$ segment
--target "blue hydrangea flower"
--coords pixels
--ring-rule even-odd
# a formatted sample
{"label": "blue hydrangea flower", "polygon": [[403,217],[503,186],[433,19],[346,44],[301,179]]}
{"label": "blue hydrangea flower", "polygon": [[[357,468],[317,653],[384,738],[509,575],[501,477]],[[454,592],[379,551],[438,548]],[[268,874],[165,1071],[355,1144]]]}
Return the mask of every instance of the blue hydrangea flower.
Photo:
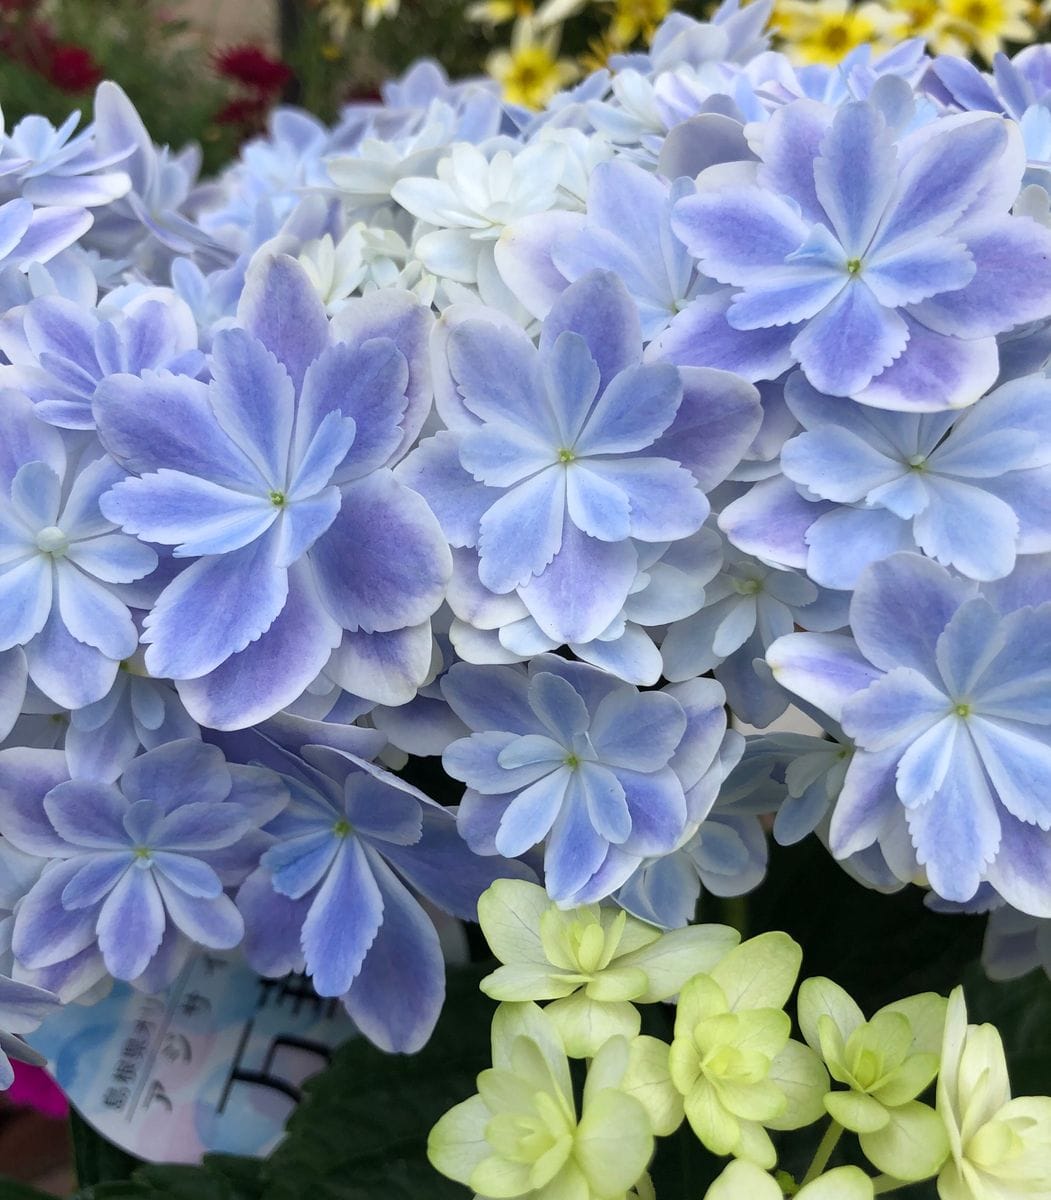
{"label": "blue hydrangea flower", "polygon": [[66,296],[48,295],[34,299],[0,323],[0,347],[12,365],[7,371],[8,382],[34,401],[39,419],[64,428],[81,430],[94,428],[92,402],[100,385],[107,377],[120,373],[138,374],[156,368],[193,376],[204,370],[204,357],[199,350],[197,327],[188,305],[167,288],[133,289],[120,306],[112,292],[103,309],[94,309]]}
{"label": "blue hydrangea flower", "polygon": [[262,845],[252,834],[286,804],[289,797],[277,775],[258,767],[229,767],[220,749],[187,739],[147,752],[127,766],[118,786],[69,778],[62,752],[15,749],[0,752],[0,830],[17,848],[52,860],[17,908],[11,947],[19,963],[30,970],[58,965],[96,944],[109,974],[132,981],[144,974],[172,927],[194,943],[223,950],[239,944],[244,932],[242,919],[223,887],[241,881],[257,859]]}
{"label": "blue hydrangea flower", "polygon": [[[544,841],[545,885],[552,898],[565,904],[592,902],[614,891],[646,857],[667,853],[677,845],[692,814],[686,791],[696,785],[704,770],[691,777],[707,746],[706,769],[714,754],[704,739],[722,697],[721,689],[705,680],[703,688],[642,692],[597,669],[547,654],[534,657],[527,667],[454,665],[443,678],[441,688],[451,708],[473,732],[448,746],[441,759],[448,774],[468,784],[457,818],[464,836],[476,853],[517,857]],[[716,787],[706,801],[714,802]]]}
{"label": "blue hydrangea flower", "polygon": [[797,373],[785,389],[789,406],[805,430],[783,446],[780,463],[786,479],[765,481],[723,510],[719,524],[736,546],[769,561],[804,569],[817,584],[838,589],[853,588],[866,565],[897,551],[916,549],[978,581],[1003,577],[1013,570],[1017,553],[1040,553],[1051,549],[1051,410],[1047,380],[1037,375],[1007,383],[958,416],[951,413],[919,414],[887,413],[818,394]]}
{"label": "blue hydrangea flower", "polygon": [[99,700],[112,686],[120,661],[134,653],[139,635],[119,588],[149,574],[158,565],[155,550],[122,533],[100,513],[99,498],[123,473],[89,443],[78,454],[68,451],[59,432],[36,419],[31,403],[16,393],[5,393],[0,425],[0,610],[5,614],[0,634],[0,651],[24,646],[29,675],[42,692],[64,708],[78,708]]}
{"label": "blue hydrangea flower", "polygon": [[984,597],[973,583],[952,577],[944,568],[916,554],[897,554],[866,569],[854,594],[849,615],[853,637],[792,633],[774,643],[766,657],[780,683],[839,722],[856,747],[832,816],[829,844],[838,858],[868,847],[904,814],[918,860],[936,894],[950,901],[970,901],[984,882],[1017,908],[1037,916],[1051,916],[1051,760],[1048,698],[1051,675],[1051,606],[1045,593],[1034,606],[1027,576]]}
{"label": "blue hydrangea flower", "polygon": [[9,1058],[41,1066],[47,1061],[34,1051],[17,1035],[31,1032],[59,1005],[58,997],[49,991],[24,983],[17,982],[0,975],[0,1091],[8,1089],[14,1081],[14,1073]]}
{"label": "blue hydrangea flower", "polygon": [[965,115],[940,118],[896,139],[878,105],[854,101],[835,110],[809,101],[795,101],[778,110],[766,125],[749,126],[761,160],[752,183],[705,188],[678,202],[673,224],[706,274],[737,289],[725,317],[730,330],[776,330],[787,353],[817,390],[884,408],[923,412],[966,405],[987,389],[997,375],[996,334],[1045,315],[1051,305],[1051,232],[1026,218],[1008,216],[1022,177],[1011,126],[999,118]]}
{"label": "blue hydrangea flower", "polygon": [[741,719],[758,726],[767,725],[786,710],[788,695],[772,681],[762,658],[773,641],[797,627],[824,632],[842,628],[846,622],[849,594],[821,588],[800,571],[775,568],[730,546],[725,548],[723,569],[705,586],[703,606],[693,615],[670,623],[661,646],[665,678],[678,682],[712,671],[725,689],[732,709]]}
{"label": "blue hydrangea flower", "polygon": [[[446,540],[422,499],[396,480],[388,467],[412,440],[426,414],[428,391],[422,357],[427,315],[410,297],[342,310],[340,326],[350,341],[330,344],[326,314],[300,265],[285,255],[263,255],[251,270],[240,305],[242,328],[225,331],[214,338],[210,383],[160,372],[110,377],[94,400],[100,436],[117,461],[137,475],[116,484],[101,502],[109,517],[144,540],[174,547],[174,557],[197,559],[166,587],[145,619],[146,666],[153,676],[174,678],[190,715],[215,729],[241,728],[261,721],[295,700],[323,669],[349,691],[388,703],[409,700],[426,675],[430,661],[429,618],[441,602],[451,566]],[[375,695],[377,674],[386,687]]]}
{"label": "blue hydrangea flower", "polygon": [[384,1050],[409,1053],[419,1049],[430,1037],[444,997],[444,963],[437,933],[415,892],[456,916],[475,920],[478,895],[498,876],[525,873],[518,865],[483,860],[471,854],[457,833],[453,815],[398,778],[352,754],[322,746],[308,746],[301,761],[287,755],[283,780],[293,795],[289,807],[266,828],[276,841],[238,892],[237,902],[247,925],[245,950],[251,964],[264,975],[279,976],[291,970],[307,970],[319,995],[341,996],[348,1012],[365,1035]]}
{"label": "blue hydrangea flower", "polygon": [[131,189],[131,180],[125,172],[108,170],[132,154],[132,144],[102,154],[94,143],[94,131],[90,126],[73,137],[81,113],[75,110],[57,129],[46,117],[31,114],[21,119],[0,142],[0,191],[14,192],[37,206],[94,207],[104,206],[124,196]]}
{"label": "blue hydrangea flower", "polygon": [[619,615],[637,574],[638,558],[633,542],[673,542],[697,532],[709,510],[702,486],[713,487],[736,465],[758,427],[760,416],[755,389],[723,372],[680,373],[669,365],[640,365],[641,343],[636,309],[617,277],[595,271],[567,288],[545,321],[538,352],[524,334],[507,325],[472,319],[448,332],[447,357],[454,386],[440,410],[450,430],[423,442],[405,462],[399,478],[425,495],[453,547],[478,547],[481,585],[499,596],[516,591],[542,631],[558,643],[592,641]]}

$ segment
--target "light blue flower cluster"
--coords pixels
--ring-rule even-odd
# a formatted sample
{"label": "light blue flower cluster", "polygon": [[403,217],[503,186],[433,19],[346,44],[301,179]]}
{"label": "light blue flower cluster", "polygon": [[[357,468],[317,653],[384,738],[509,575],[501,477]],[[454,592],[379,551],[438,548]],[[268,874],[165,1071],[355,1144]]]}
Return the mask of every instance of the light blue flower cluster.
{"label": "light blue flower cluster", "polygon": [[[119,87],[103,83],[88,127],[27,118],[0,140],[0,1027],[24,1033],[50,1003],[92,995],[112,977],[161,988],[195,945],[242,953],[266,976],[302,969],[381,1047],[405,1052],[426,1041],[443,999],[443,966],[435,912],[472,920],[478,895],[498,876],[540,877],[557,904],[616,903],[654,925],[688,924],[702,888],[724,897],[755,888],[765,872],[768,828],[783,843],[817,835],[853,875],[881,891],[919,884],[941,905],[995,910],[991,962],[1036,961],[1051,914],[1051,129],[1050,50],[1035,46],[989,75],[910,44],[876,62],[858,51],[837,68],[797,71],[764,40],[768,4],[726,2],[709,26],[674,14],[644,54],[613,61],[536,115],[503,104],[488,82],[449,83],[433,64],[419,64],[376,105],[350,105],[333,127],[285,109],[217,180],[198,182],[196,154],[157,148]],[[410,756],[440,759],[447,784],[429,797],[398,775]],[[816,722],[813,733],[738,733],[732,721],[765,728],[792,704]]]}

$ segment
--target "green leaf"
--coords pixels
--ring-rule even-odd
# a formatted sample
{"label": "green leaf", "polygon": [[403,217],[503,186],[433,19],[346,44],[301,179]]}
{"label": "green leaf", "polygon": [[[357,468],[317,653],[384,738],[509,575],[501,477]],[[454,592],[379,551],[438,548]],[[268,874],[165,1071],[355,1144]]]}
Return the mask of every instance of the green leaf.
{"label": "green leaf", "polygon": [[4,1175],[0,1175],[0,1196],[5,1200],[53,1200],[50,1194],[42,1192],[26,1184],[10,1178]]}
{"label": "green leaf", "polygon": [[70,1113],[70,1128],[73,1146],[75,1171],[78,1182],[82,1188],[103,1182],[110,1183],[129,1179],[141,1161],[109,1142],[93,1129],[72,1107]]}
{"label": "green leaf", "polygon": [[431,1041],[418,1055],[400,1056],[383,1053],[361,1038],[341,1046],[329,1067],[306,1085],[304,1098],[288,1123],[288,1135],[268,1161],[262,1200],[373,1200],[464,1200],[464,1188],[440,1176],[426,1161],[426,1139],[431,1128],[446,1111],[475,1092],[476,1075],[490,1065],[489,1031],[494,1005],[477,990],[484,968],[450,968],[445,1008]]}

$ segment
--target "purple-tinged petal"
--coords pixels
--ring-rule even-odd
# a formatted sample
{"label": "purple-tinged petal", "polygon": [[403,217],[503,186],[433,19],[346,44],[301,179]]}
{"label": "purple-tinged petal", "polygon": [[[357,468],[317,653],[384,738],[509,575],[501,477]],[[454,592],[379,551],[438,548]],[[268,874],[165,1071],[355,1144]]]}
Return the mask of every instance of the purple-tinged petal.
{"label": "purple-tinged petal", "polygon": [[683,367],[713,368],[732,373],[750,381],[776,379],[790,369],[795,361],[790,347],[800,327],[795,325],[756,330],[737,330],[728,323],[727,316],[732,298],[730,288],[697,296],[673,320],[669,328],[651,342],[645,353],[645,361],[667,361]]}
{"label": "purple-tinged petal", "polygon": [[1037,825],[1044,831],[1051,829],[1051,749],[1043,738],[1031,736],[1032,728],[1018,723],[975,715],[967,721],[967,727],[1000,804],[1019,820]]}
{"label": "purple-tinged petal", "polygon": [[582,533],[571,523],[567,521],[560,550],[545,571],[519,589],[518,594],[543,632],[560,644],[572,642],[588,642],[602,634],[620,613],[636,575],[637,555],[632,542],[601,542]]}
{"label": "purple-tinged petal", "polygon": [[805,540],[809,549],[805,561],[806,572],[813,581],[823,587],[847,591],[855,588],[863,571],[874,562],[880,561],[895,553],[916,548],[909,524],[888,511],[880,509],[835,508],[818,517],[806,531]]}
{"label": "purple-tinged petal", "polygon": [[844,704],[880,677],[880,673],[867,661],[851,638],[835,634],[807,633],[792,633],[775,641],[768,649],[766,659],[778,683],[838,721],[841,719]]}
{"label": "purple-tinged petal", "polygon": [[422,498],[395,479],[391,471],[379,470],[345,487],[342,507],[331,527],[312,547],[311,558],[320,595],[331,615],[346,629],[370,632],[389,632],[426,621],[440,604],[451,572],[451,557],[437,521]]}
{"label": "purple-tinged petal", "polygon": [[814,160],[818,157],[832,117],[827,106],[805,98],[775,109],[767,122],[747,127],[746,136],[752,149],[758,152],[761,160],[757,175],[760,184],[774,193],[785,196],[798,205],[805,220],[811,222],[823,220],[826,216],[815,189]]}
{"label": "purple-tinged petal", "polygon": [[285,606],[289,589],[287,570],[274,564],[275,540],[272,534],[228,554],[200,559],[181,573],[165,588],[145,621],[146,665],[152,675],[182,680],[202,677],[256,640],[271,627]]}
{"label": "purple-tinged petal", "polygon": [[918,671],[907,667],[898,667],[873,682],[868,688],[844,700],[840,720],[845,732],[863,749],[877,751],[907,744],[926,732],[951,712],[951,702],[944,692]]}
{"label": "purple-tinged petal", "polygon": [[575,769],[587,809],[589,819],[595,831],[608,841],[618,845],[625,842],[633,831],[632,817],[626,800],[624,787],[615,773],[601,764],[584,762]]}
{"label": "purple-tinged petal", "polygon": [[871,845],[899,815],[902,809],[895,790],[895,776],[900,749],[896,747],[876,754],[858,750],[852,756],[831,820],[829,836],[832,852],[839,859],[847,858]]}
{"label": "purple-tinged petal", "polygon": [[[905,350],[909,335],[905,320],[896,312],[882,307],[864,283],[855,278],[828,307],[807,323],[792,343],[792,349],[811,384],[820,391],[834,395],[848,396],[861,391]],[[733,321],[733,310],[728,318]]]}
{"label": "purple-tinged petal", "polygon": [[62,906],[61,897],[65,888],[83,866],[83,859],[50,863],[19,905],[12,937],[12,950],[19,964],[27,969],[36,970],[63,962],[84,950],[95,941],[97,912],[80,909],[68,911]]}
{"label": "purple-tinged petal", "polygon": [[160,946],[166,924],[164,906],[151,871],[135,868],[127,871],[105,899],[97,919],[98,943],[108,971],[117,979],[132,980],[142,973]]}
{"label": "purple-tinged petal", "polygon": [[[547,393],[554,401],[554,415],[559,431],[558,446],[567,447],[576,445],[593,409],[601,406],[603,399],[594,405],[600,384],[600,372],[584,338],[571,331],[565,331],[541,353],[541,367]],[[550,447],[550,440],[541,436],[541,441]]]}
{"label": "purple-tinged petal", "polygon": [[[370,455],[381,439],[386,422],[396,409],[402,439],[382,465],[393,466],[416,441],[431,409],[433,396],[432,366],[429,348],[435,322],[429,307],[425,307],[413,293],[392,289],[381,289],[366,296],[352,298],[333,319],[330,332],[337,341],[361,346],[364,354],[380,354],[368,344],[374,341],[392,341],[408,367],[408,383],[400,392],[393,386],[391,392],[364,393],[360,402],[354,401],[349,389],[345,404],[350,405],[349,415],[368,430],[361,434],[361,447],[369,447]],[[305,403],[307,386],[305,381],[303,399]],[[404,404],[400,398],[403,391],[406,397]]]}
{"label": "purple-tinged petal", "polygon": [[[223,848],[234,843],[254,826],[249,813],[237,803],[221,803],[194,800],[174,808],[165,815],[151,842],[156,847],[176,851],[207,850]],[[218,771],[215,777],[218,786]]]}
{"label": "purple-tinged petal", "polygon": [[993,335],[1030,321],[1043,319],[1051,308],[1051,231],[1024,217],[1007,217],[995,222],[984,222],[975,232],[967,234],[967,248],[973,257],[975,272],[965,287],[930,296],[911,310],[918,320],[937,332],[954,337],[970,339]]}
{"label": "purple-tinged petal", "polygon": [[64,708],[75,710],[96,702],[108,693],[115,680],[119,664],[117,659],[108,657],[99,650],[76,639],[67,629],[56,607],[51,613],[42,631],[26,645],[25,650],[30,677],[35,685],[50,699]]}
{"label": "purple-tinged petal", "polygon": [[916,241],[945,233],[965,210],[991,175],[1007,144],[1006,128],[999,118],[967,118],[949,118],[935,124],[934,130],[911,156],[901,163],[895,190],[873,244],[872,252],[882,251],[907,238]]}
{"label": "purple-tinged petal", "polygon": [[573,736],[584,733],[588,728],[590,721],[590,714],[580,694],[565,677],[542,671],[538,671],[530,676],[528,695],[530,707],[550,734],[561,742],[568,742]]}
{"label": "purple-tinged petal", "polygon": [[279,615],[260,638],[200,679],[179,681],[178,693],[191,717],[202,725],[221,730],[245,729],[271,717],[299,697],[321,671],[340,638],[340,629],[322,603],[309,564],[298,563],[289,570],[288,599]]}
{"label": "purple-tinged petal", "polygon": [[586,460],[581,469],[597,475],[603,482],[613,485],[628,497],[630,508],[630,535],[642,541],[651,542],[677,541],[698,531],[710,512],[707,499],[697,486],[696,479],[688,470],[667,459],[648,457],[607,459],[593,458]]}
{"label": "purple-tinged petal", "polygon": [[238,318],[241,324],[271,352],[286,370],[297,390],[301,388],[309,365],[318,358],[328,344],[329,330],[324,307],[304,268],[294,259],[284,254],[264,254],[255,258],[245,277],[245,285],[238,306]]}
{"label": "purple-tinged petal", "polygon": [[885,455],[869,441],[853,431],[834,426],[826,426],[805,431],[788,441],[782,450],[782,470],[789,479],[824,499],[853,504],[863,499],[873,489],[901,478],[908,470],[908,466]]}
{"label": "purple-tinged petal", "polygon": [[344,631],[341,640],[325,666],[325,674],[346,691],[376,704],[399,706],[412,701],[432,671],[434,645],[430,622],[426,620],[417,625],[385,633],[373,633]]}
{"label": "purple-tinged petal", "polygon": [[959,738],[943,784],[927,804],[908,810],[908,825],[919,863],[924,866],[932,889],[944,899],[965,902],[974,895],[999,847],[1001,827],[994,799],[986,782],[980,761],[969,738]]}
{"label": "purple-tinged petal", "polygon": [[508,488],[552,465],[556,460],[555,448],[540,437],[502,421],[492,421],[477,429],[469,431],[462,436],[459,447],[459,460],[464,469],[480,483],[492,488]]}
{"label": "purple-tinged petal", "polygon": [[124,468],[139,475],[168,468],[256,494],[267,489],[267,484],[245,452],[221,430],[209,402],[208,386],[196,380],[159,371],[147,371],[141,378],[128,375],[111,376],[102,383],[92,405],[103,445]]}
{"label": "purple-tinged petal", "polygon": [[236,903],[245,921],[244,952],[251,966],[264,975],[275,977],[303,969],[304,963],[300,940],[302,924],[309,907],[308,899],[293,900],[275,893],[271,885],[269,873],[260,867],[238,889]]}
{"label": "purple-tinged petal", "polygon": [[99,536],[85,539],[72,543],[64,556],[87,574],[108,583],[116,584],[133,582],[146,576],[156,569],[159,560],[155,550],[130,537],[117,533],[104,533]]}
{"label": "purple-tinged petal", "polygon": [[908,810],[929,802],[943,784],[957,746],[958,739],[962,731],[960,722],[952,715],[944,717],[914,740],[902,756],[896,771],[896,787],[899,798]]}
{"label": "purple-tinged petal", "polygon": [[831,267],[812,268],[804,265],[789,265],[782,268],[770,268],[761,281],[734,297],[726,317],[733,328],[747,331],[795,324],[811,319],[830,305],[849,283],[849,277],[844,270]]}
{"label": "purple-tinged petal", "polygon": [[61,751],[13,746],[0,752],[0,834],[23,852],[44,858],[61,857],[70,853],[71,847],[56,833],[43,808],[43,801],[51,790],[69,779],[67,764]]}
{"label": "purple-tinged petal", "polygon": [[315,989],[322,996],[342,995],[350,988],[384,918],[383,898],[361,844],[355,837],[347,837],[338,851],[328,873],[313,899],[302,930],[302,944]]}
{"label": "purple-tinged petal", "polygon": [[584,219],[583,214],[554,210],[519,217],[501,235],[494,248],[495,263],[501,279],[521,305],[532,315],[540,319],[545,318],[560,295],[568,287],[568,280],[551,260],[554,248],[569,243],[580,233]]}
{"label": "purple-tinged petal", "polygon": [[936,683],[940,682],[940,673],[935,658],[935,648],[940,634],[960,605],[974,593],[974,585],[955,579],[942,567],[918,555],[900,554],[871,566],[861,578],[851,605],[850,622],[859,650],[878,668],[888,671],[898,666],[911,667]]}
{"label": "purple-tinged petal", "polygon": [[671,227],[698,260],[705,274],[722,283],[740,286],[760,279],[772,268],[777,267],[806,241],[809,230],[807,225],[786,199],[755,186],[742,186],[729,190],[688,196],[675,203]]}
{"label": "purple-tinged petal", "polygon": [[218,331],[214,337],[211,368],[213,380],[208,394],[216,420],[225,433],[252,461],[259,474],[274,488],[281,488],[286,481],[295,409],[295,394],[292,382],[283,366],[262,344],[243,330],[230,329]]}
{"label": "purple-tinged petal", "polygon": [[222,893],[214,897],[200,897],[189,894],[162,874],[158,874],[155,878],[165,909],[173,924],[194,942],[215,949],[231,949],[242,942],[245,930],[243,917],[231,899]]}
{"label": "purple-tinged petal", "polygon": [[59,561],[54,568],[58,611],[67,630],[76,640],[99,650],[109,658],[119,661],[131,657],[138,644],[138,631],[127,608],[115,593],[69,563]]}
{"label": "purple-tinged petal", "polygon": [[299,899],[319,884],[327,872],[342,844],[328,828],[279,841],[264,853],[259,864],[271,873],[273,890],[292,899]]}
{"label": "purple-tinged petal", "polygon": [[43,462],[30,462],[21,467],[14,478],[11,489],[11,503],[15,514],[32,530],[55,524],[58,519],[62,492],[62,481],[58,474]]}
{"label": "purple-tinged petal", "polygon": [[1014,511],[1002,500],[981,489],[947,478],[935,476],[928,481],[929,504],[915,519],[913,529],[917,544],[924,553],[972,579],[983,580],[1001,578],[1009,574],[1014,565],[1019,523]]}
{"label": "purple-tinged petal", "polygon": [[131,801],[147,799],[156,803],[162,813],[168,813],[185,804],[196,802],[217,804],[227,798],[231,788],[231,776],[220,748],[192,739],[182,739],[156,748],[134,759],[126,768],[121,780],[121,789]]}
{"label": "purple-tinged petal", "polygon": [[377,856],[372,856],[372,867],[382,894],[383,922],[348,993],[343,998],[345,1007],[359,1029],[376,1045],[387,1052],[414,1053],[426,1043],[436,1023],[445,994],[444,962],[437,932],[418,903]]}
{"label": "purple-tinged petal", "polygon": [[617,767],[625,767],[637,771],[655,771],[666,766],[682,739],[686,729],[686,715],[681,705],[673,696],[662,692],[639,693],[633,688],[619,688],[603,699],[594,712],[591,722],[590,735],[601,762]]}
{"label": "purple-tinged petal", "polygon": [[802,569],[807,564],[806,534],[815,521],[832,506],[826,503],[815,503],[805,499],[791,481],[780,475],[756,483],[743,495],[725,507],[717,522],[733,545],[748,553],[780,566]]}
{"label": "purple-tinged petal", "polygon": [[924,413],[965,407],[972,404],[992,386],[998,376],[999,360],[995,338],[964,340],[939,334],[907,316],[908,345],[904,353],[853,398],[860,403],[883,409]]}
{"label": "purple-tinged petal", "polygon": [[[497,851],[509,858],[517,857],[547,837],[560,813],[570,801],[568,797],[576,784],[576,775],[569,767],[561,766],[520,791],[513,798],[501,817],[495,839]],[[584,800],[582,794],[577,801],[583,806]]]}
{"label": "purple-tinged petal", "polygon": [[290,567],[312,548],[315,543],[330,527],[338,514],[342,501],[340,490],[333,486],[315,496],[296,501],[283,507],[277,530],[277,544],[275,548],[275,562],[280,567]]}
{"label": "purple-tinged petal", "polygon": [[419,842],[422,832],[422,809],[420,800],[414,795],[393,786],[388,777],[383,779],[363,771],[348,775],[344,787],[344,810],[355,831],[366,838],[383,843],[382,854],[391,845],[411,846]]}
{"label": "purple-tinged petal", "polygon": [[586,792],[578,772],[566,772],[568,778],[565,782],[562,801],[554,824],[548,837],[544,860],[545,884],[549,895],[557,902],[566,900],[583,887],[599,869],[606,855],[609,844],[593,827],[588,811]]}
{"label": "purple-tinged petal", "polygon": [[20,715],[24,703],[28,681],[28,672],[24,652],[17,647],[0,653],[0,741],[6,738]]}
{"label": "purple-tinged petal", "polygon": [[13,256],[14,263],[24,269],[35,263],[45,263],[62,251],[74,245],[91,227],[94,218],[81,207],[47,207],[36,209],[32,214],[29,225]]}
{"label": "purple-tinged petal", "polygon": [[[150,860],[155,870],[176,889],[188,897],[199,899],[214,899],[223,893],[222,883],[213,868],[201,860],[184,854],[161,850],[151,851]],[[170,892],[158,879],[163,894]]]}
{"label": "purple-tinged petal", "polygon": [[631,835],[622,847],[626,852],[644,857],[670,853],[681,840],[687,821],[687,805],[681,781],[670,767],[649,774],[619,767],[613,771],[623,788],[632,821]]}
{"label": "purple-tinged petal", "polygon": [[814,159],[813,174],[817,198],[829,218],[848,257],[860,257],[868,247],[895,185],[897,174],[897,157],[894,144],[881,113],[874,105],[855,101],[839,108],[820,146],[820,155]]}
{"label": "purple-tinged petal", "polygon": [[134,860],[131,851],[127,849],[122,851],[80,856],[76,861],[81,868],[66,885],[61,894],[61,905],[68,911],[93,907],[100,903],[127,870],[132,867]]}
{"label": "purple-tinged petal", "polygon": [[453,710],[470,729],[481,731],[492,730],[519,734],[544,733],[543,729],[528,702],[528,677],[524,671],[514,667],[455,663],[440,680],[442,694]]}
{"label": "purple-tinged petal", "polygon": [[473,547],[477,542],[479,525],[483,515],[500,497],[500,490],[477,483],[461,464],[459,454],[461,436],[444,431],[423,441],[397,468],[395,477],[403,484],[421,494],[437,518],[448,542],[454,547]]}
{"label": "purple-tinged petal", "polygon": [[566,511],[570,521],[581,533],[604,542],[623,542],[632,533],[631,510],[628,497],[617,484],[604,478],[602,472],[590,469],[593,460],[587,460],[566,471]]}
{"label": "purple-tinged petal", "polygon": [[1044,831],[1022,822],[1005,813],[1000,813],[1001,839],[995,860],[987,868],[986,879],[1011,906],[1024,913],[1043,918],[1051,918],[1051,837]]}
{"label": "purple-tinged petal", "polygon": [[618,374],[602,394],[589,415],[575,447],[579,455],[619,454],[642,450],[649,446],[667,430],[682,402],[683,386],[677,369],[667,364],[652,364],[630,368]]}
{"label": "purple-tinged petal", "polygon": [[507,492],[489,508],[481,518],[478,541],[480,555],[479,576],[485,586],[498,593],[504,593],[530,582],[533,577],[541,575],[553,560],[566,539],[563,532],[566,488],[565,470],[553,466]]}
{"label": "purple-tinged petal", "polygon": [[73,780],[56,785],[44,799],[43,807],[56,832],[71,845],[96,849],[126,848],[130,843],[123,821],[129,803],[115,786],[84,780]]}
{"label": "purple-tinged petal", "polygon": [[28,643],[43,629],[52,610],[53,588],[53,574],[51,561],[43,554],[36,554],[22,562],[10,566],[0,574],[0,607],[4,614],[4,627],[0,637],[0,648],[7,650]]}
{"label": "purple-tinged petal", "polygon": [[976,266],[967,246],[946,238],[933,238],[918,245],[908,243],[890,252],[874,255],[872,262],[866,262],[863,274],[865,282],[880,303],[892,308],[915,304],[929,297],[963,288],[974,278]]}
{"label": "purple-tinged petal", "polygon": [[448,362],[467,409],[484,421],[506,421],[533,433],[543,432],[553,438],[557,436],[557,429],[549,409],[537,352],[525,334],[496,327],[480,320],[469,320],[453,329],[448,338]]}
{"label": "purple-tinged petal", "polygon": [[337,411],[331,411],[323,417],[309,443],[296,454],[288,492],[289,497],[294,500],[313,495],[332,480],[338,467],[343,463],[357,438],[357,426],[353,419],[343,416]]}
{"label": "purple-tinged petal", "polygon": [[638,362],[642,348],[642,339],[637,308],[620,279],[609,271],[592,271],[566,288],[554,302],[541,330],[540,343],[541,354],[546,354],[562,333],[569,331],[582,337],[599,370],[599,392],[603,391],[619,372]]}

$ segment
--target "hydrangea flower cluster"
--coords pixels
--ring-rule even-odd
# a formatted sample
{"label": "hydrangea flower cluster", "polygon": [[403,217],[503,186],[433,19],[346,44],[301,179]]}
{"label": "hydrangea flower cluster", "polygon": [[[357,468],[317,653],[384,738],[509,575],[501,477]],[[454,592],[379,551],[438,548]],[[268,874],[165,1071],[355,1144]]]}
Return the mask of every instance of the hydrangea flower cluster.
{"label": "hydrangea flower cluster", "polygon": [[[64,1002],[95,995],[113,978],[163,988],[194,946],[241,951],[263,975],[303,971],[385,1050],[414,1051],[427,1040],[443,1001],[444,969],[433,913],[470,921],[494,879],[583,916],[544,915],[538,934],[494,941],[504,964],[486,987],[509,1006],[498,1072],[523,1069],[536,1084],[538,1129],[560,1147],[528,1185],[553,1195],[621,1195],[657,1129],[629,1085],[638,1000],[681,996],[668,1084],[701,1140],[767,1168],[770,1128],[787,1128],[813,1107],[789,1085],[805,1076],[878,1162],[931,1119],[913,1107],[930,1066],[930,1021],[910,1008],[865,1017],[829,991],[795,1043],[782,1015],[799,966],[783,943],[765,944],[781,973],[753,995],[733,982],[750,952],[688,930],[701,891],[735,897],[763,879],[768,841],[820,836],[854,876],[883,891],[918,884],[941,906],[995,911],[1003,959],[1051,956],[1051,545],[1051,145],[1047,47],[999,61],[992,75],[914,47],[802,70],[771,50],[760,30],[769,5],[726,0],[710,25],[672,14],[644,53],[613,61],[534,114],[502,101],[488,81],[454,83],[422,63],[373,105],[348,105],[333,126],[283,108],[218,179],[200,183],[192,156],[157,147],[119,87],[102,84],[89,126],[22,124],[0,142],[0,586],[0,1025],[23,1031],[52,992]],[[606,1174],[591,1131],[615,1107],[637,1131],[621,1176]],[[467,1172],[479,1193],[497,1178],[527,1179],[511,1127]],[[564,1052],[591,1057],[595,1080],[579,1114],[565,1088]],[[815,734],[756,733],[790,706],[815,720]],[[506,1081],[501,1077],[455,1128],[475,1130]],[[428,796],[407,761],[422,756],[445,770]],[[688,973],[659,964],[687,945],[695,950]],[[871,1070],[870,1038],[887,1044],[883,1074]]]}

